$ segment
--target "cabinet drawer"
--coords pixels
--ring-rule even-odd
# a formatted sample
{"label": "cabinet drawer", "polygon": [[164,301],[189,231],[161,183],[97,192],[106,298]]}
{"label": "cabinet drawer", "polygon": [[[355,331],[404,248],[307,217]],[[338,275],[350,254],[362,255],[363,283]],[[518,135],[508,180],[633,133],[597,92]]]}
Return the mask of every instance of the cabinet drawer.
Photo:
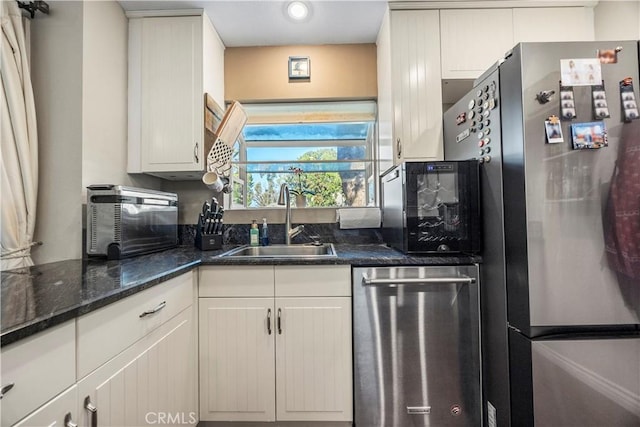
{"label": "cabinet drawer", "polygon": [[217,266],[215,267],[201,267],[199,274],[199,297],[273,297],[274,293],[274,266]]}
{"label": "cabinet drawer", "polygon": [[61,325],[51,328],[13,344],[2,349],[2,387],[13,384],[13,388],[6,393],[0,401],[1,411],[1,425],[8,426],[13,424],[61,392],[75,383],[75,345],[75,321],[70,321]]}
{"label": "cabinet drawer", "polygon": [[315,266],[275,266],[275,297],[319,296],[351,296],[351,267],[347,265],[342,266],[330,265],[319,265]]}
{"label": "cabinet drawer", "polygon": [[78,419],[76,412],[77,406],[77,386],[74,385],[63,393],[14,426],[15,427],[59,426],[64,426],[66,418],[69,417],[69,421],[77,423]]}
{"label": "cabinet drawer", "polygon": [[[110,305],[102,308],[79,318],[77,322],[78,336],[78,378],[82,378],[125,349],[170,319],[193,303],[193,288],[194,272],[189,272]],[[155,313],[141,316],[143,313],[157,309]]]}

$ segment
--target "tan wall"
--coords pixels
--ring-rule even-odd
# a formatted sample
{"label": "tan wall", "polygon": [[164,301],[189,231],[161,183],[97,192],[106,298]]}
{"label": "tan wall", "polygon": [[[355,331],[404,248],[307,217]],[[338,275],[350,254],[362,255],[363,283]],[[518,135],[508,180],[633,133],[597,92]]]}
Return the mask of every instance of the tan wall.
{"label": "tan wall", "polygon": [[118,184],[155,189],[159,189],[162,184],[159,178],[143,175],[130,175],[126,173],[127,161],[128,76],[127,72],[128,50],[128,20],[119,4],[114,1],[92,1],[84,3],[83,25],[82,112],[82,187],[83,201],[86,195],[86,186],[94,184]]}
{"label": "tan wall", "polygon": [[83,3],[63,1],[52,5],[52,15],[36,18],[31,26],[31,60],[32,80],[35,102],[39,143],[39,182],[34,240],[43,242],[43,246],[35,247],[32,252],[34,263],[39,264],[67,259],[81,258],[82,208],[81,186],[82,176],[82,67]]}
{"label": "tan wall", "polygon": [[[369,99],[377,97],[376,52],[376,44],[348,44],[344,45],[300,46],[240,47],[225,49],[225,96],[227,100],[254,101],[330,99]],[[288,56],[310,56],[311,79],[307,81],[288,81]]]}
{"label": "tan wall", "polygon": [[160,179],[143,175],[127,175],[126,170],[127,140],[127,19],[118,2],[110,0],[89,2],[57,1],[51,15],[39,19],[31,25],[31,37],[32,79],[38,124],[39,144],[39,187],[34,241],[42,241],[43,245],[33,249],[33,259],[36,264],[82,258],[83,207],[87,185],[104,183],[123,184],[158,189],[163,185]]}

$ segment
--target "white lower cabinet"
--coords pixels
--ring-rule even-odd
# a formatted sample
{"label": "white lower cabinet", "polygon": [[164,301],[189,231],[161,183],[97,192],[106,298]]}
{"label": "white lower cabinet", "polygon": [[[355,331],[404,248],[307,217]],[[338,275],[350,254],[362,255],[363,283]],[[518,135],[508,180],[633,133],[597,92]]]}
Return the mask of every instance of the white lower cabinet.
{"label": "white lower cabinet", "polygon": [[338,297],[324,298],[314,297],[312,298],[276,298],[277,316],[280,324],[277,328],[276,343],[276,373],[277,419],[281,421],[352,421],[352,363],[351,340],[351,299],[347,297]]}
{"label": "white lower cabinet", "polygon": [[169,320],[188,307],[194,304],[195,283],[196,277],[194,273],[189,272],[158,285],[79,317],[77,321],[77,344],[78,348],[77,365],[77,378],[82,378]]}
{"label": "white lower cabinet", "polygon": [[15,427],[30,427],[57,426],[72,427],[78,420],[76,405],[77,399],[77,386],[74,385],[65,391],[24,419],[15,425]]}
{"label": "white lower cabinet", "polygon": [[275,397],[273,386],[275,380],[274,323],[274,298],[202,298],[199,303],[200,351],[200,416],[202,420],[215,421],[275,421]]}
{"label": "white lower cabinet", "polygon": [[190,307],[112,359],[78,383],[78,409],[80,426],[138,426],[156,424],[183,425],[193,425],[197,424],[196,379],[197,365],[194,357],[195,343],[195,336],[193,308]]}
{"label": "white lower cabinet", "polygon": [[[76,322],[72,320],[45,330],[34,335],[2,348],[1,355],[1,373],[0,377],[3,394],[0,404],[0,426],[10,426],[21,420],[30,423],[34,423],[36,419],[26,418],[29,414],[34,415],[45,409],[45,405],[74,385],[76,378],[75,374],[76,360],[76,345],[75,334]],[[38,421],[51,415],[55,409],[49,409],[36,418]],[[68,412],[76,405],[69,406],[64,409]],[[56,408],[61,406],[57,403]]]}
{"label": "white lower cabinet", "polygon": [[1,426],[94,426],[196,425],[198,421],[197,402],[197,317],[195,304],[197,279],[193,272],[188,272],[165,282],[65,323],[55,326],[2,349],[2,381],[3,395],[0,400]]}
{"label": "white lower cabinet", "polygon": [[[351,327],[350,266],[266,267],[238,268],[234,278],[231,267],[219,267],[220,275],[236,284],[235,289],[221,285],[220,290],[215,291],[215,282],[205,283],[202,278],[216,278],[217,267],[201,267],[199,314],[200,390],[200,421],[244,421],[249,422],[292,421],[352,421],[352,350]],[[250,292],[242,287],[253,270],[262,272],[258,291],[255,282],[250,284]],[[299,279],[300,287],[296,289],[292,284],[295,274]],[[271,289],[272,296],[265,297],[263,290]],[[259,298],[251,296],[251,292],[260,293]],[[328,286],[323,290],[323,276]],[[313,287],[308,286],[310,281],[318,284]]]}

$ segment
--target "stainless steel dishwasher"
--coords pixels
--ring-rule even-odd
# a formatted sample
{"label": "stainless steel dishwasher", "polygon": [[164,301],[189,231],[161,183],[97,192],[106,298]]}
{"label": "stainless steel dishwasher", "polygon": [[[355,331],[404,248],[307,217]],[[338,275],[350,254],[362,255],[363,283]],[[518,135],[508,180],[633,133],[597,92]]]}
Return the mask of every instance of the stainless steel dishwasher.
{"label": "stainless steel dishwasher", "polygon": [[478,265],[461,266],[358,268],[353,269],[355,408],[355,427],[466,426],[476,427],[482,425],[481,402],[481,377],[478,272]]}

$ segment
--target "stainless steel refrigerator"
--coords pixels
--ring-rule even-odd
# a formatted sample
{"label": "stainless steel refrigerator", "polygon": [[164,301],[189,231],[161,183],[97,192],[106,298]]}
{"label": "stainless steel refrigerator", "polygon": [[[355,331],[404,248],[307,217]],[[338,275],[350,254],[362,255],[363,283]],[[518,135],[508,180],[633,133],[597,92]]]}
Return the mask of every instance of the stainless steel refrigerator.
{"label": "stainless steel refrigerator", "polygon": [[[474,89],[445,113],[444,120],[445,154],[446,160],[482,159],[481,180],[483,219],[483,252],[481,306],[484,411],[487,426],[640,426],[640,119],[636,121],[639,79],[638,42],[611,42],[520,43],[506,57],[475,81]],[[572,75],[575,64],[582,67],[581,75]],[[602,121],[607,129],[603,136]]]}

